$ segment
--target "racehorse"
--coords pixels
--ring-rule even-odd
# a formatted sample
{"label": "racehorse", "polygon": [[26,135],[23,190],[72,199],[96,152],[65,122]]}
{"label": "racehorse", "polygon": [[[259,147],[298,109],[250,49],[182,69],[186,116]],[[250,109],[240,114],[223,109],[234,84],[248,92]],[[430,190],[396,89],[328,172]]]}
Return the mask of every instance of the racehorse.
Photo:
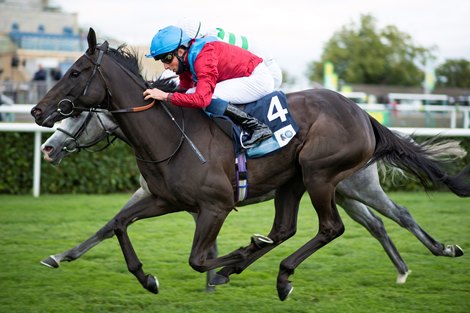
{"label": "racehorse", "polygon": [[[129,270],[148,291],[158,293],[158,281],[153,275],[145,274],[127,233],[127,226],[137,220],[182,211],[197,212],[196,227],[189,262],[193,269],[201,272],[223,267],[213,280],[213,284],[226,283],[231,274],[241,272],[260,257],[295,234],[297,215],[301,198],[306,190],[318,215],[319,227],[317,234],[303,246],[281,262],[276,285],[279,298],[284,301],[293,289],[289,280],[297,266],[319,249],[341,235],[345,230],[335,204],[335,186],[361,168],[380,159],[414,174],[425,187],[444,184],[456,195],[470,197],[470,185],[466,182],[470,175],[470,167],[466,167],[458,175],[451,176],[442,169],[443,163],[432,159],[430,152],[410,139],[397,136],[374,119],[353,102],[331,90],[308,90],[287,94],[289,109],[299,127],[299,132],[288,145],[278,152],[263,158],[248,160],[249,183],[248,196],[254,198],[275,190],[275,216],[273,226],[268,235],[226,255],[210,259],[208,255],[227,216],[235,207],[234,192],[235,182],[234,153],[231,141],[223,132],[203,111],[170,106],[163,102],[145,104],[141,96],[147,85],[139,73],[137,58],[110,48],[107,42],[97,46],[95,33],[91,28],[88,35],[88,50],[72,66],[62,78],[31,111],[37,124],[47,127],[64,118],[77,115],[82,111],[106,109],[111,112],[134,150],[139,169],[146,181],[152,196],[139,201],[117,215],[114,224],[114,231],[120,245]],[[173,136],[176,130],[183,136]]]}
{"label": "racehorse", "polygon": [[[366,228],[381,244],[397,270],[397,283],[405,283],[409,272],[408,268],[387,233],[381,219],[368,209],[369,206],[411,232],[436,256],[458,257],[463,255],[463,250],[457,245],[445,245],[437,241],[419,226],[406,208],[395,203],[387,196],[381,187],[376,163],[360,170],[337,185],[335,199],[352,219]],[[107,144],[98,150],[103,150],[117,138],[127,142],[127,140],[110,113],[104,112],[84,112],[75,118],[63,120],[60,126],[44,143],[41,148],[45,159],[55,165],[59,164],[62,159],[75,152],[92,147],[106,138]],[[113,236],[113,218],[93,236],[77,246],[58,254],[52,255],[40,263],[53,268],[59,267],[61,261],[72,261],[79,258],[90,249],[102,241]],[[466,151],[460,147],[458,141],[445,141],[432,146],[434,154],[441,153],[443,157],[455,159],[465,157]],[[140,199],[151,196],[146,184],[141,176],[141,186],[133,195],[122,211]],[[208,282],[210,282],[212,273],[208,272]],[[207,290],[212,292],[213,288],[208,284]],[[214,247],[214,256],[218,250]],[[237,203],[238,207],[244,203]]]}

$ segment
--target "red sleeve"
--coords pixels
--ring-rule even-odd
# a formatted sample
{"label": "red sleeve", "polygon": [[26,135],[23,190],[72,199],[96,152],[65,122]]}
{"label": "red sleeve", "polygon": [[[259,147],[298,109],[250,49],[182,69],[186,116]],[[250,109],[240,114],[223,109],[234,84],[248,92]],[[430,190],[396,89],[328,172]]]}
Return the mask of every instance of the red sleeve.
{"label": "red sleeve", "polygon": [[195,92],[191,94],[179,93],[174,93],[171,97],[171,103],[175,105],[194,108],[205,108],[210,104],[217,80],[219,75],[217,67],[218,65],[218,56],[213,45],[206,45],[199,54],[196,59],[194,65],[194,69],[197,74],[198,79]]}
{"label": "red sleeve", "polygon": [[178,87],[184,90],[190,89],[190,88],[194,87],[194,84],[192,79],[192,75],[190,71],[188,71],[179,75],[179,85]]}

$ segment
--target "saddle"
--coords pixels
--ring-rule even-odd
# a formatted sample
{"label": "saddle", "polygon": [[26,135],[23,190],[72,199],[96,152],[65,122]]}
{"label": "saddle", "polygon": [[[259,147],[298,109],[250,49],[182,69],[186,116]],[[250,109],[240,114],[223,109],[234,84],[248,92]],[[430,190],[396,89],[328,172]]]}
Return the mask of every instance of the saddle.
{"label": "saddle", "polygon": [[287,100],[285,94],[279,90],[267,95],[255,102],[244,105],[237,105],[237,107],[265,124],[271,129],[273,136],[262,141],[253,147],[245,148],[242,143],[245,135],[241,128],[233,122],[227,117],[206,112],[221,129],[231,138],[234,145],[235,159],[236,187],[234,197],[236,203],[245,200],[248,195],[248,170],[246,164],[247,159],[259,158],[275,152],[288,144],[293,137],[295,136],[299,129],[295,121],[289,112]]}
{"label": "saddle", "polygon": [[285,94],[280,91],[274,91],[255,102],[242,105],[237,105],[237,107],[254,117],[268,126],[273,133],[273,136],[259,143],[255,146],[250,148],[245,148],[242,143],[246,135],[239,126],[233,123],[227,116],[210,114],[209,115],[214,121],[232,140],[234,145],[234,149],[237,155],[244,153],[248,159],[253,158],[258,158],[272,153],[278,150],[288,144],[298,131],[298,126],[289,112],[287,100]]}

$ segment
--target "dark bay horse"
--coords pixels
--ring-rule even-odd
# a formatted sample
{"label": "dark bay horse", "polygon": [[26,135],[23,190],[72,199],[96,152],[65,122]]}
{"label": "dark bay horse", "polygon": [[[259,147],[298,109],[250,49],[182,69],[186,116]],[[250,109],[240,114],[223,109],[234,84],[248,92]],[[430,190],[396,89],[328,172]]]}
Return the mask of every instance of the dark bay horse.
{"label": "dark bay horse", "polygon": [[[95,32],[90,28],[87,52],[76,61],[63,77],[32,110],[36,123],[48,127],[65,117],[77,115],[80,111],[106,109],[114,114],[117,122],[134,149],[139,169],[146,181],[152,196],[138,202],[116,216],[114,228],[129,270],[145,288],[152,292],[158,292],[158,283],[154,276],[145,274],[127,233],[127,227],[137,220],[185,210],[198,214],[189,264],[199,272],[222,267],[213,283],[226,283],[230,274],[239,273],[263,255],[295,234],[298,208],[302,196],[306,190],[318,215],[319,227],[317,234],[303,246],[281,262],[277,280],[278,298],[285,300],[293,288],[289,279],[298,265],[316,251],[342,234],[344,227],[335,204],[335,188],[337,184],[367,164],[380,159],[416,175],[425,187],[444,184],[457,195],[466,197],[470,196],[470,166],[455,176],[449,176],[427,150],[410,139],[397,136],[375,120],[353,102],[335,92],[327,90],[307,90],[287,95],[291,113],[301,128],[295,138],[280,152],[260,159],[249,160],[247,165],[249,174],[248,197],[259,197],[275,189],[275,217],[271,231],[262,242],[254,240],[248,245],[223,256],[211,259],[208,255],[227,216],[235,208],[234,193],[235,183],[234,154],[230,140],[202,111],[171,106],[161,103],[144,104],[142,93],[146,86],[135,64],[139,62],[133,57],[108,47],[107,42],[97,46]],[[184,130],[184,138],[178,134]],[[199,154],[194,154],[197,147]]]}
{"label": "dark bay horse", "polygon": [[[419,226],[413,218],[407,208],[396,203],[388,197],[381,187],[376,163],[360,170],[339,183],[336,188],[335,199],[352,219],[366,228],[371,235],[379,241],[397,270],[397,283],[405,283],[409,272],[408,268],[389,236],[381,219],[370,210],[368,206],[394,221],[415,235],[418,240],[429,249],[432,254],[439,256],[459,257],[463,255],[463,250],[457,245],[446,245],[436,240]],[[62,121],[59,128],[45,141],[41,148],[47,161],[57,166],[66,157],[75,152],[85,149],[89,149],[101,141],[106,142],[105,146],[95,149],[94,151],[103,149],[117,137],[126,142],[128,141],[109,112],[84,112],[75,118]],[[100,242],[113,236],[113,218],[104,226],[88,239],[76,246],[61,253],[52,255],[41,262],[48,267],[55,268],[59,267],[62,261],[72,261],[77,259]],[[443,158],[457,159],[466,156],[466,151],[459,146],[459,141],[447,140],[432,144],[427,144],[428,147],[433,149],[433,154]],[[141,177],[141,186],[121,210],[125,210],[138,200],[152,196],[148,189],[146,182]],[[250,199],[251,202],[274,198],[273,192],[262,199]],[[210,282],[213,273],[212,269],[207,276],[207,282]],[[212,291],[214,286],[206,285],[207,291]],[[244,205],[244,203],[237,203],[236,207]],[[214,256],[218,251],[214,246]]]}

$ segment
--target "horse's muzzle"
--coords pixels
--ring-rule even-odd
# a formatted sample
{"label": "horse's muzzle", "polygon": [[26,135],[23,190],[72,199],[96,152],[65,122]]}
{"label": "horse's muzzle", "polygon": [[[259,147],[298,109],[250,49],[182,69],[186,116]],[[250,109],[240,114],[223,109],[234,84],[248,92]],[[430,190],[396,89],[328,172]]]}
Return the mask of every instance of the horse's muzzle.
{"label": "horse's muzzle", "polygon": [[54,126],[55,122],[59,120],[60,114],[56,113],[58,112],[53,112],[47,116],[46,117],[43,111],[43,110],[36,106],[32,108],[31,113],[31,114],[34,118],[36,123],[40,126],[51,128]]}
{"label": "horse's muzzle", "polygon": [[42,110],[36,106],[31,109],[31,114],[35,119],[36,121],[42,114]]}

